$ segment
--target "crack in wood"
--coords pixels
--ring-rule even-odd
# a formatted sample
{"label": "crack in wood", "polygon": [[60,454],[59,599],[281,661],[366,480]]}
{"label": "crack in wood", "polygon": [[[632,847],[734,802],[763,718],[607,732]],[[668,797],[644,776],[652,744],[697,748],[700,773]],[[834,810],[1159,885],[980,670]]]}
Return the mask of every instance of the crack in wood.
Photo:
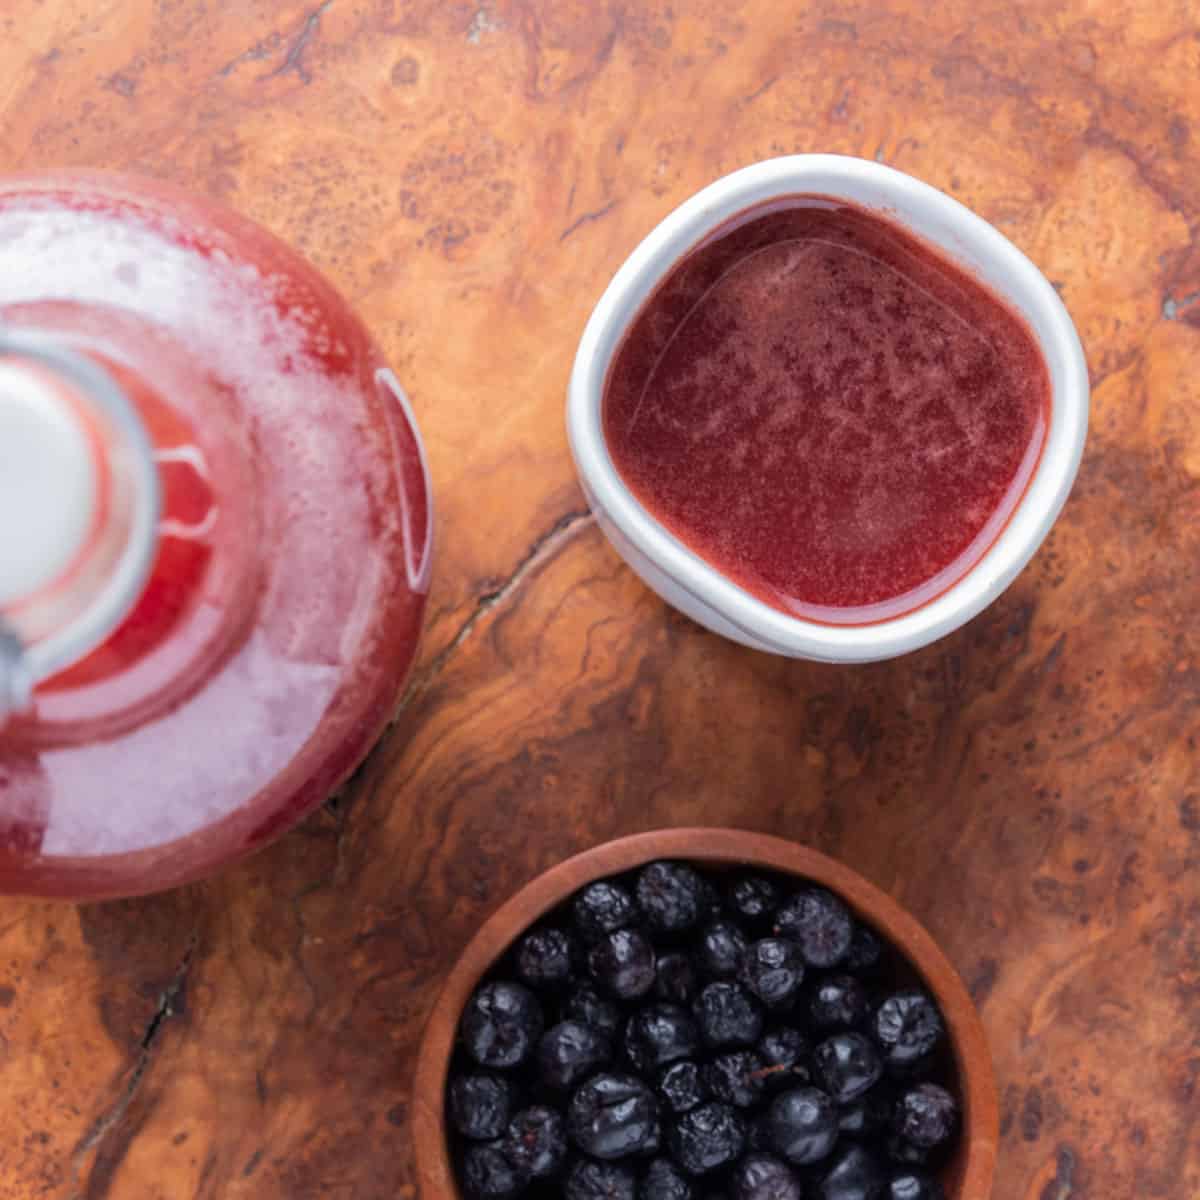
{"label": "crack in wood", "polygon": [[278,31],[274,31],[266,37],[255,43],[252,47],[225,64],[216,74],[220,77],[227,77],[231,75],[241,66],[250,62],[256,62],[264,60],[277,50],[282,43],[282,36]]}
{"label": "crack in wood", "polygon": [[779,76],[775,75],[767,79],[754,91],[743,97],[742,103],[748,105],[765,94],[778,82]]}
{"label": "crack in wood", "polygon": [[183,959],[171,981],[161,994],[157,1010],[148,1025],[140,1043],[143,1051],[148,1052],[159,1035],[164,1022],[176,1014],[175,1002],[183,995],[188,973],[199,941],[194,933],[190,939]]}
{"label": "crack in wood", "polygon": [[583,225],[597,221],[601,219],[616,207],[618,201],[614,199],[599,209],[583,214],[568,226],[560,236],[559,241],[563,242],[575,233]]}
{"label": "crack in wood", "polygon": [[475,608],[448,644],[433,659],[410,685],[398,709],[398,715],[427,690],[442,672],[452,656],[470,637],[477,625],[487,614],[510,598],[539,566],[553,557],[583,529],[595,521],[590,509],[567,512],[545,532],[537,538],[505,582],[495,589],[480,596]]}
{"label": "crack in wood", "polygon": [[1054,1178],[1048,1182],[1042,1192],[1040,1200],[1068,1200],[1073,1195],[1076,1160],[1074,1151],[1067,1144],[1060,1144],[1057,1149],[1056,1169]]}
{"label": "crack in wood", "polygon": [[[305,85],[312,83],[312,77],[303,61],[304,53],[318,32],[323,15],[332,6],[333,0],[326,0],[315,9],[309,12],[299,33],[287,49],[284,60],[277,68],[257,78],[260,83],[279,77],[294,70]],[[219,77],[229,77],[243,64],[261,61],[271,56],[284,44],[284,37],[277,29],[257,42],[250,48],[229,62],[217,72]]]}
{"label": "crack in wood", "polygon": [[[93,1150],[101,1146],[113,1131],[118,1128],[128,1112],[154,1056],[154,1049],[166,1022],[180,1010],[177,1003],[185,992],[187,981],[199,943],[199,936],[194,930],[189,938],[182,958],[171,979],[161,993],[156,1009],[139,1041],[136,1059],[128,1080],[115,1102],[92,1123],[76,1147],[73,1156],[75,1184],[72,1194],[77,1196],[85,1158]],[[128,1142],[108,1166],[109,1176],[128,1151]]]}
{"label": "crack in wood", "polygon": [[262,77],[263,81],[279,77],[293,69],[304,84],[310,84],[313,78],[303,63],[303,54],[318,32],[323,15],[331,6],[334,0],[325,0],[309,14],[298,36],[288,50],[284,62],[273,71]]}

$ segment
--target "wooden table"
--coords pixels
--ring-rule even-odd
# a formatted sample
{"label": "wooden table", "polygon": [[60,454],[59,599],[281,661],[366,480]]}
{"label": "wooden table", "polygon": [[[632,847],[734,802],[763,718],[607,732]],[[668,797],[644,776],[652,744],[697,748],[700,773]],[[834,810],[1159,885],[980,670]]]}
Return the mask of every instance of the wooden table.
{"label": "wooden table", "polygon": [[[675,823],[724,823],[787,835],[845,859],[910,906],[944,944],[981,1004],[1002,1085],[1004,1136],[996,1200],[1190,1200],[1200,1194],[1200,687],[1200,198],[1200,30],[1193,0],[789,4],[776,0],[101,0],[10,0],[0,18],[0,167],[98,163],[165,175],[238,206],[296,243],[330,274],[372,325],[412,394],[427,439],[440,511],[436,586],[422,659],[395,728],[345,793],[275,848],[213,883],[154,899],[86,908],[0,903],[0,1198],[382,1200],[412,1194],[406,1122],[414,1048],[443,974],[482,918],[530,876],[571,852],[621,833]],[[848,152],[898,165],[963,199],[1029,252],[1061,290],[1085,341],[1094,384],[1094,428],[1074,498],[1036,561],[993,609],[941,645],[895,663],[849,670],[778,661],[724,643],[668,611],[620,563],[594,527],[574,479],[561,421],[566,376],[586,314],[625,253],[677,202],[720,173],[763,156],[806,149]]]}

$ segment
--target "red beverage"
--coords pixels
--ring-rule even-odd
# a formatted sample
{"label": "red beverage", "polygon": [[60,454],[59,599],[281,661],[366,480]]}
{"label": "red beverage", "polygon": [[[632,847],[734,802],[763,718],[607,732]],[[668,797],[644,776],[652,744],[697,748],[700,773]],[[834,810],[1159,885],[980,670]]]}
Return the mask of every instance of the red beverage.
{"label": "red beverage", "polygon": [[[104,370],[132,403],[148,440],[161,501],[147,575],[101,643],[38,685],[29,708],[0,725],[0,891],[81,897],[134,894],[189,881],[266,843],[325,800],[362,759],[388,721],[415,654],[429,579],[430,499],[419,441],[401,392],[362,325],[318,273],[271,235],[241,218],[147,181],[74,171],[0,181],[0,335],[35,333]],[[0,609],[9,626],[51,633],[58,616],[85,611],[105,580],[89,558],[114,512],[103,498],[88,548],[51,586]],[[106,483],[133,452],[97,417],[94,445],[96,477]],[[87,395],[60,379],[62,395],[90,421]],[[39,371],[10,349],[0,362]]]}
{"label": "red beverage", "polygon": [[642,505],[682,542],[745,590],[787,614],[828,623],[865,623],[897,616],[928,602],[958,580],[991,545],[1016,507],[1038,461],[1049,421],[1050,381],[1034,336],[1022,318],[976,279],[898,226],[849,204],[815,196],[795,196],[753,208],[721,228],[676,265],[630,326],[606,379],[603,434],[615,467]]}

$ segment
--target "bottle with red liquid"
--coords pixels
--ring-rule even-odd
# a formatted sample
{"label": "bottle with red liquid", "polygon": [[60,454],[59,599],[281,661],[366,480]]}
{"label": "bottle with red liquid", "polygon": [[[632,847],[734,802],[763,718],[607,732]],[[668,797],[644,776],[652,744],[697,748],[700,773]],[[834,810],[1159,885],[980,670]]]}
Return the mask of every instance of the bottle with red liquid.
{"label": "bottle with red liquid", "polygon": [[139,894],[192,881],[266,844],[324,801],[361,761],[389,720],[415,655],[429,582],[432,509],[420,437],[403,393],[361,323],[314,268],[264,230],[233,214],[154,182],[101,173],[59,172],[0,179],[0,892],[86,899]]}

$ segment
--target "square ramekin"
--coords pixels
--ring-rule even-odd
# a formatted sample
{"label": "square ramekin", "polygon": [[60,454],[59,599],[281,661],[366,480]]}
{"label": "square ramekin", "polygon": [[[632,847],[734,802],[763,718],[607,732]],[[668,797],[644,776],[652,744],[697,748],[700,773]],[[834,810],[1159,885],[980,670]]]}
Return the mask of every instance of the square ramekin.
{"label": "square ramekin", "polygon": [[[748,646],[785,656],[830,662],[865,662],[895,657],[931,643],[964,624],[999,596],[1029,561],[1053,525],[1069,493],[1082,456],[1088,423],[1089,383],[1084,354],[1073,323],[1054,288],[1028,258],[991,225],[945,193],[887,166],[850,157],[815,154],[769,159],[737,171],[704,188],[667,216],[628,257],[600,298],[585,328],[570,380],[567,413],[568,434],[581,483],[600,526],[619,554],[658,595],[709,629]],[[919,608],[869,625],[828,625],[785,614],[754,597],[688,548],[645,509],[623,482],[608,452],[602,430],[602,401],[608,370],[629,326],[664,278],[689,251],[734,215],[766,201],[799,193],[845,199],[896,222],[970,272],[1024,316],[1038,341],[1051,379],[1051,415],[1046,441],[1037,467],[1013,513],[992,545],[958,582]]]}

